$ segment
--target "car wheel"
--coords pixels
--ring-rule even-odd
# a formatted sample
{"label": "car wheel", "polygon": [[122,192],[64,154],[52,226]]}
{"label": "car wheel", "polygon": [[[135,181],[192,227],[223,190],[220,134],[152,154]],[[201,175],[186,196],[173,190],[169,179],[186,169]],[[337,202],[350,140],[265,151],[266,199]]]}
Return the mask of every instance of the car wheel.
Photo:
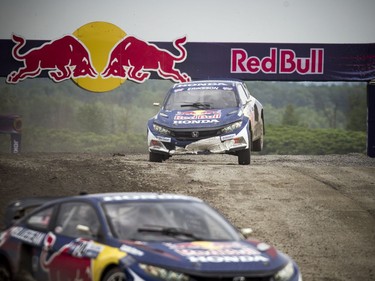
{"label": "car wheel", "polygon": [[101,281],[125,281],[126,279],[125,273],[118,268],[113,268],[106,273]]}
{"label": "car wheel", "polygon": [[239,151],[238,152],[238,164],[241,165],[249,165],[251,160],[251,151],[252,141],[251,132],[249,129],[248,133],[249,139],[248,144],[249,142],[249,147],[250,148]]}
{"label": "car wheel", "polygon": [[150,152],[149,155],[149,162],[162,162],[164,158],[165,157],[161,154]]}
{"label": "car wheel", "polygon": [[0,264],[0,281],[11,281],[11,274],[9,268],[4,264]]}

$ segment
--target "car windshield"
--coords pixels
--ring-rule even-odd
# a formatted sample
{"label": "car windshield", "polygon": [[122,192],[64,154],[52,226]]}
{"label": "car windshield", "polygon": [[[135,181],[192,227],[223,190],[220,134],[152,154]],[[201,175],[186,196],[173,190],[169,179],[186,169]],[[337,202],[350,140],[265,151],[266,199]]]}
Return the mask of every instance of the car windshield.
{"label": "car windshield", "polygon": [[231,90],[225,90],[219,89],[217,90],[199,90],[179,91],[171,92],[168,98],[165,103],[164,109],[169,110],[178,110],[185,109],[189,110],[194,109],[218,109],[236,107],[238,103],[236,97],[235,93]]}
{"label": "car windshield", "polygon": [[231,241],[240,239],[237,232],[226,220],[210,207],[203,203],[197,202],[165,202],[146,201],[142,202],[108,202],[103,206],[113,232],[113,236],[121,240],[156,241],[192,241],[196,240],[213,241]]}

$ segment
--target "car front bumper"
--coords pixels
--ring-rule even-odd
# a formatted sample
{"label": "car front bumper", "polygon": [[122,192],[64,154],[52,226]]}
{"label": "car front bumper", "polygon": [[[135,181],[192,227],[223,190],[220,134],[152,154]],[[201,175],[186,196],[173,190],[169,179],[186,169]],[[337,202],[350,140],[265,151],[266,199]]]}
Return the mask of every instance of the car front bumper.
{"label": "car front bumper", "polygon": [[212,137],[191,142],[181,145],[179,141],[171,137],[160,136],[156,132],[152,132],[149,128],[148,133],[148,147],[150,152],[172,155],[195,154],[220,154],[229,153],[249,148],[248,136],[248,132],[245,126],[239,132],[235,133]]}

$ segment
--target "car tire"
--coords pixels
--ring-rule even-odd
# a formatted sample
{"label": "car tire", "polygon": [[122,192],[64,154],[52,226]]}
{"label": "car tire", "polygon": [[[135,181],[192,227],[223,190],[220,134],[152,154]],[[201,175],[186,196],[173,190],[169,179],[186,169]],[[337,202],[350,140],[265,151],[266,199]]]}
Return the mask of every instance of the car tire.
{"label": "car tire", "polygon": [[161,162],[163,161],[165,157],[162,154],[150,152],[149,155],[149,162]]}
{"label": "car tire", "polygon": [[125,273],[123,271],[116,267],[117,268],[113,268],[106,273],[101,281],[125,281],[126,279]]}
{"label": "car tire", "polygon": [[249,148],[240,151],[239,150],[237,154],[238,156],[238,164],[241,165],[249,165],[251,161],[251,151],[252,141],[251,132],[249,129],[248,134],[249,139],[248,144],[249,144]]}
{"label": "car tire", "polygon": [[[3,281],[9,281],[13,280],[11,278],[11,273],[8,267],[4,264],[0,263],[0,280]],[[1,263],[1,259],[0,261]]]}

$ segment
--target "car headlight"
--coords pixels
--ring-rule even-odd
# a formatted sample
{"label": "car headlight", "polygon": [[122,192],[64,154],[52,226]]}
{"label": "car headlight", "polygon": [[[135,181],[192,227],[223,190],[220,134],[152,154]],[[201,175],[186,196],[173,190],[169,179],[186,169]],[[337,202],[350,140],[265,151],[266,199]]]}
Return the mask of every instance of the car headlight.
{"label": "car headlight", "polygon": [[287,281],[291,279],[291,278],[294,274],[294,266],[292,262],[290,260],[287,265],[282,269],[275,274],[274,276],[274,280],[277,281]]}
{"label": "car headlight", "polygon": [[233,123],[226,127],[225,127],[222,129],[221,130],[222,133],[229,133],[241,127],[242,123],[242,121],[238,121],[234,123]]}
{"label": "car headlight", "polygon": [[153,126],[154,130],[158,132],[163,135],[170,135],[171,132],[169,132],[171,131],[159,125],[155,124],[153,124]]}
{"label": "car headlight", "polygon": [[167,269],[154,266],[145,264],[139,264],[140,267],[143,271],[152,276],[163,280],[172,281],[187,281],[189,280],[189,276],[185,275],[185,274],[172,271]]}

